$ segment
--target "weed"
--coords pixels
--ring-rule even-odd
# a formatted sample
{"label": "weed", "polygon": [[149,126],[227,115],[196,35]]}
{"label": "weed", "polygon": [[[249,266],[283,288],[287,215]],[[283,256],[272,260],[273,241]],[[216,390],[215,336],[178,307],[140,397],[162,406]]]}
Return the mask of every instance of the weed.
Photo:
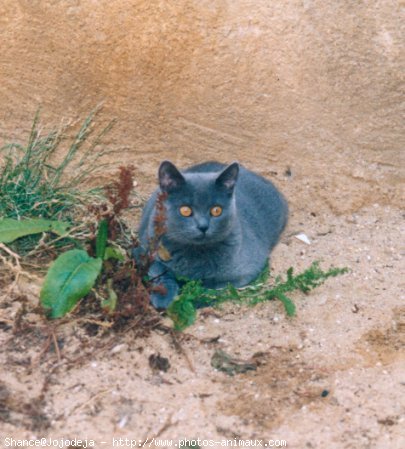
{"label": "weed", "polygon": [[[85,120],[65,151],[63,147],[66,137],[67,125],[53,130],[42,136],[39,124],[39,112],[35,116],[27,143],[23,145],[19,143],[11,143],[0,148],[0,218],[13,218],[19,220],[27,218],[39,218],[63,221],[72,224],[72,231],[67,236],[50,241],[48,235],[31,235],[15,241],[11,247],[22,256],[33,255],[44,250],[80,247],[80,241],[84,242],[89,235],[88,227],[80,218],[87,215],[86,208],[88,204],[99,204],[104,198],[102,188],[82,189],[83,184],[96,172],[107,165],[100,160],[108,151],[98,149],[102,138],[111,128],[113,121],[94,136],[92,136],[94,130],[93,121],[99,108],[95,108]],[[60,162],[55,161],[64,150],[64,156]]]}
{"label": "weed", "polygon": [[[49,270],[41,291],[41,303],[52,317],[60,317],[71,311],[85,295],[90,301],[83,301],[82,312],[117,322],[124,316],[128,319],[139,313],[149,301],[149,296],[140,276],[126,252],[134,243],[135,238],[120,216],[126,208],[140,206],[140,200],[135,204],[130,197],[133,189],[133,167],[119,167],[118,175],[107,187],[83,190],[83,183],[93,178],[96,171],[106,166],[99,159],[108,152],[99,150],[101,139],[111,127],[111,123],[94,137],[93,121],[98,107],[86,119],[66,149],[61,145],[66,139],[63,134],[66,127],[42,136],[39,127],[39,113],[35,117],[27,145],[14,143],[1,148],[0,159],[5,162],[0,167],[0,241],[10,244],[10,249],[2,243],[0,257],[6,261],[15,253],[24,266],[41,270],[48,265],[50,260],[56,259]],[[100,301],[91,301],[95,296]]]}
{"label": "weed", "polygon": [[[165,204],[168,194],[165,192],[161,192],[157,195],[156,204],[156,211],[153,222],[154,230],[153,237],[149,239],[148,245],[146,250],[140,246],[135,250],[136,254],[136,259],[137,269],[143,279],[149,279],[148,272],[150,267],[154,261],[161,247],[161,240],[166,231],[166,209]],[[160,288],[159,286],[155,286],[154,289]]]}
{"label": "weed", "polygon": [[[133,184],[133,167],[120,167],[118,177],[106,189],[106,193],[109,199],[109,203],[103,203],[98,207],[92,206],[92,211],[98,221],[97,230],[94,237],[89,241],[88,250],[76,249],[64,252],[53,263],[47,273],[41,292],[41,302],[52,318],[59,318],[71,311],[81,299],[85,297],[93,289],[103,313],[116,320],[124,316],[130,318],[140,311],[139,304],[144,308],[145,303],[144,298],[145,288],[140,288],[142,279],[139,273],[133,269],[133,262],[126,257],[124,249],[117,242],[127,236],[127,229],[125,225],[120,219],[119,214],[130,205],[130,195]],[[115,283],[115,277],[119,272],[120,283]],[[125,272],[124,277],[120,276],[123,270]],[[148,296],[146,304],[150,303]]]}
{"label": "weed", "polygon": [[182,330],[194,323],[196,316],[196,309],[200,307],[217,306],[225,302],[234,301],[244,304],[253,305],[262,302],[274,299],[280,300],[283,304],[286,312],[289,317],[295,315],[295,306],[293,301],[285,294],[297,290],[307,293],[316,287],[322,284],[330,277],[334,277],[347,272],[348,268],[331,268],[324,272],[320,267],[318,262],[314,262],[308,269],[298,275],[294,275],[292,267],[287,270],[287,277],[284,281],[279,275],[275,280],[274,284],[270,289],[267,281],[270,273],[267,266],[258,278],[251,284],[245,287],[237,289],[231,285],[223,289],[219,290],[207,289],[203,287],[201,280],[193,281],[186,281],[182,288],[179,297],[168,307],[168,314],[172,319],[177,330]]}
{"label": "weed", "polygon": [[[39,113],[36,114],[28,141],[25,146],[18,143],[11,143],[1,148],[0,152],[3,156],[3,164],[0,168],[0,216],[19,219],[29,217],[37,217],[57,220],[64,219],[73,220],[78,204],[85,202],[90,202],[100,195],[100,189],[82,191],[78,188],[94,171],[106,166],[99,163],[99,159],[104,155],[106,151],[94,151],[100,142],[101,137],[111,128],[112,122],[99,133],[84,153],[79,152],[91,133],[91,125],[97,110],[95,110],[86,119],[65,153],[64,157],[60,163],[54,162],[56,152],[64,139],[63,133],[66,129],[53,130],[42,137],[39,127]],[[67,166],[73,174],[70,178],[65,174]]]}

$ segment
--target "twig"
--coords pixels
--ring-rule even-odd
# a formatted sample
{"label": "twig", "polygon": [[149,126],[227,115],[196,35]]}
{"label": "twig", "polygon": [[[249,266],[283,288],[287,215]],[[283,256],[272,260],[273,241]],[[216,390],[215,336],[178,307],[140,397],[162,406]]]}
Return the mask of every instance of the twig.
{"label": "twig", "polygon": [[93,402],[100,397],[112,391],[112,389],[107,389],[109,390],[103,390],[97,393],[92,396],[86,401],[73,407],[70,411],[63,416],[65,419],[71,416],[72,414],[81,410],[88,405]]}
{"label": "twig", "polygon": [[58,363],[61,363],[61,356],[59,348],[59,345],[56,336],[54,328],[53,328],[51,332],[52,333],[52,337],[54,346],[58,361]]}
{"label": "twig", "polygon": [[172,338],[173,343],[177,351],[183,356],[187,363],[190,370],[194,373],[196,372],[193,364],[185,349],[183,348],[178,340],[175,330],[170,329],[170,334]]}
{"label": "twig", "polygon": [[[25,255],[26,258],[31,257],[44,250],[44,248],[48,247],[50,249],[54,244],[63,239],[70,237],[72,237],[75,232],[83,229],[83,225],[78,225],[78,226],[71,228],[68,233],[58,237],[52,240],[47,243],[46,244],[45,239],[42,238],[35,248],[33,248],[30,252]],[[76,233],[75,238],[79,237]]]}
{"label": "twig", "polygon": [[11,292],[18,283],[20,276],[24,276],[31,280],[35,280],[36,276],[32,275],[21,268],[20,259],[22,258],[18,254],[14,252],[3,243],[0,243],[0,249],[7,253],[8,255],[14,259],[14,264],[4,256],[0,252],[0,258],[6,266],[7,265],[12,272],[15,277],[13,282],[10,286],[8,291]]}

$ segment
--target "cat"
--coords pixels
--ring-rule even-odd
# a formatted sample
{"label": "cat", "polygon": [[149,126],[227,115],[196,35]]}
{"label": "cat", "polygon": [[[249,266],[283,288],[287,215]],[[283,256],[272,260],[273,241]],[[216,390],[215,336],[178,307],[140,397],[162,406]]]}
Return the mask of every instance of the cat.
{"label": "cat", "polygon": [[155,308],[166,309],[180,290],[176,277],[184,277],[195,280],[201,280],[204,287],[219,289],[231,284],[236,287],[241,287],[253,281],[262,271],[266,265],[270,252],[277,243],[286,224],[288,216],[288,206],[284,197],[271,182],[247,169],[235,162],[228,165],[216,162],[201,163],[180,172],[171,161],[165,161],[160,164],[158,175],[160,188],[154,192],[144,208],[139,230],[141,246],[133,252],[136,260],[145,251],[154,234],[154,217],[156,213],[156,203],[159,193],[164,192],[168,195],[164,203],[166,211],[165,232],[161,239],[158,253],[148,272],[155,285],[163,285],[164,289],[155,289],[151,295],[151,302]]}

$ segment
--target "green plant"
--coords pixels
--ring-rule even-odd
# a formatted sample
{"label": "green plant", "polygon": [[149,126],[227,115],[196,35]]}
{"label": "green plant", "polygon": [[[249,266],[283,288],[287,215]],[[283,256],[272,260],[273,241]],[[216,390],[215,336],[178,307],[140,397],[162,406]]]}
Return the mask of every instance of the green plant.
{"label": "green plant", "polygon": [[51,259],[55,259],[48,270],[40,294],[40,301],[50,318],[62,317],[72,310],[78,302],[92,290],[100,302],[101,309],[110,314],[114,313],[120,301],[114,289],[114,278],[120,269],[131,273],[131,263],[123,248],[132,243],[132,235],[119,216],[120,212],[130,206],[133,183],[132,167],[120,167],[118,177],[108,185],[102,188],[83,190],[83,183],[97,170],[105,166],[99,159],[107,152],[98,149],[101,138],[111,127],[111,123],[94,138],[88,139],[92,133],[92,121],[98,109],[96,109],[86,119],[66,151],[60,144],[65,140],[63,129],[41,136],[38,126],[39,115],[35,117],[28,143],[24,146],[14,143],[0,149],[0,160],[4,162],[0,167],[0,243],[6,259],[12,254],[28,266],[33,265],[39,269]]}
{"label": "green plant", "polygon": [[19,238],[35,234],[46,232],[52,232],[60,236],[66,235],[70,224],[59,221],[47,220],[38,218],[23,220],[18,220],[10,218],[5,218],[0,220],[0,243],[9,243]]}
{"label": "green plant", "polygon": [[291,316],[295,315],[295,306],[293,301],[285,294],[297,290],[307,293],[324,282],[330,277],[334,277],[347,272],[348,268],[331,268],[324,272],[320,267],[318,262],[314,262],[308,269],[298,275],[294,275],[292,267],[287,270],[287,276],[284,281],[281,277],[277,277],[273,286],[269,287],[267,280],[269,276],[268,266],[257,279],[251,284],[245,287],[237,289],[231,285],[223,289],[219,290],[207,289],[203,287],[201,281],[187,281],[183,286],[179,295],[168,308],[167,312],[173,321],[176,330],[182,330],[195,322],[197,307],[217,306],[228,301],[236,301],[245,304],[252,305],[269,300],[278,299],[283,303],[287,315]]}
{"label": "green plant", "polygon": [[[74,249],[61,254],[53,263],[47,273],[40,295],[41,303],[51,318],[59,318],[70,312],[80,300],[93,290],[95,295],[100,301],[100,306],[104,314],[113,315],[117,320],[122,316],[129,316],[136,311],[137,306],[144,303],[146,289],[143,287],[142,293],[138,291],[138,286],[141,282],[141,275],[134,269],[133,262],[129,259],[119,242],[123,241],[124,247],[128,240],[124,224],[120,221],[119,216],[130,204],[130,196],[133,185],[133,166],[119,167],[118,177],[106,189],[106,195],[110,203],[102,204],[93,211],[98,218],[97,231],[95,236],[87,242],[88,251]],[[121,281],[115,283],[117,279]]]}
{"label": "green plant", "polygon": [[[56,220],[65,219],[72,220],[77,212],[77,207],[84,202],[90,202],[100,195],[100,189],[79,190],[79,186],[96,170],[100,169],[106,164],[101,164],[99,159],[107,152],[97,149],[101,139],[111,127],[112,122],[100,132],[89,144],[87,149],[83,149],[84,144],[88,142],[92,129],[92,123],[98,107],[87,117],[65,152],[64,157],[60,162],[56,162],[55,152],[60,152],[63,143],[66,139],[64,135],[67,127],[52,131],[42,136],[39,127],[39,112],[35,117],[27,144],[11,143],[0,148],[0,156],[3,162],[0,168],[0,217],[4,217],[20,219],[28,217],[37,217]],[[67,167],[72,175],[68,176],[66,172]]]}
{"label": "green plant", "polygon": [[[107,246],[108,232],[107,220],[103,220],[99,223],[97,235],[95,239],[96,257],[91,257],[85,250],[75,249],[64,252],[53,262],[48,271],[40,293],[41,303],[51,318],[60,318],[72,310],[80,299],[90,292],[102,270],[103,261],[111,259],[122,260],[124,257],[117,247]],[[39,219],[24,220],[6,219],[0,220],[0,243],[8,243],[25,236],[42,232],[51,232],[63,235],[67,232],[68,224],[63,222]],[[104,306],[112,311],[116,302],[116,295],[112,288],[112,281],[108,278],[107,285],[109,297]]]}
{"label": "green plant", "polygon": [[50,318],[58,318],[62,317],[73,309],[79,300],[89,293],[101,271],[102,265],[102,259],[90,257],[85,250],[77,250],[68,251],[60,255],[53,263],[49,269],[42,287],[40,294],[41,304],[46,310]]}
{"label": "green plant", "polygon": [[132,178],[132,167],[120,167],[119,178],[109,186],[108,195],[111,202],[111,208],[101,207],[98,213],[102,217],[98,224],[97,234],[90,244],[90,251],[95,252],[94,258],[84,250],[70,250],[60,255],[53,263],[49,269],[40,293],[41,303],[50,318],[60,318],[67,314],[75,307],[79,300],[85,297],[95,285],[100,274],[104,275],[101,289],[107,292],[107,298],[97,293],[101,300],[101,309],[110,314],[115,312],[117,305],[118,297],[113,287],[114,268],[108,261],[114,259],[120,263],[125,261],[125,256],[118,245],[113,246],[108,244],[109,237],[115,242],[122,231],[118,218],[121,211],[129,206],[129,197],[133,183]]}
{"label": "green plant", "polygon": [[[122,261],[123,255],[118,249],[108,245],[108,221],[105,219],[99,223],[97,235],[95,239],[96,252],[95,257],[91,257],[85,250],[75,249],[63,253],[53,262],[48,271],[43,284],[40,294],[40,300],[42,305],[50,318],[58,318],[62,317],[71,311],[75,307],[79,300],[85,297],[95,285],[97,279],[103,271],[105,261],[113,259]],[[108,298],[101,301],[101,306],[110,313],[114,312],[117,304],[117,295],[113,289],[111,278],[106,278],[105,283],[108,294]]]}

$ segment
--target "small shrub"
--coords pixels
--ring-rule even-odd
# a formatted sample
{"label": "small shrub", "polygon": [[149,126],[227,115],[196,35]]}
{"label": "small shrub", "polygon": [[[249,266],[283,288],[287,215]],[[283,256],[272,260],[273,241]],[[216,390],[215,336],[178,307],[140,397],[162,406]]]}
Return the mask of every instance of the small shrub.
{"label": "small shrub", "polygon": [[292,267],[287,270],[287,275],[285,281],[281,277],[277,277],[273,286],[269,286],[267,282],[270,273],[267,266],[260,276],[251,284],[245,287],[237,289],[231,285],[223,289],[219,290],[207,289],[203,287],[201,281],[187,281],[182,288],[179,297],[168,307],[168,314],[174,322],[175,329],[182,330],[195,322],[197,307],[217,306],[225,302],[234,301],[252,306],[261,302],[276,299],[280,300],[283,304],[286,312],[288,316],[294,316],[296,311],[294,303],[286,294],[298,290],[302,292],[307,293],[323,283],[330,277],[334,277],[347,272],[348,268],[331,268],[324,272],[320,267],[318,262],[314,262],[308,269],[298,275],[294,275]]}

